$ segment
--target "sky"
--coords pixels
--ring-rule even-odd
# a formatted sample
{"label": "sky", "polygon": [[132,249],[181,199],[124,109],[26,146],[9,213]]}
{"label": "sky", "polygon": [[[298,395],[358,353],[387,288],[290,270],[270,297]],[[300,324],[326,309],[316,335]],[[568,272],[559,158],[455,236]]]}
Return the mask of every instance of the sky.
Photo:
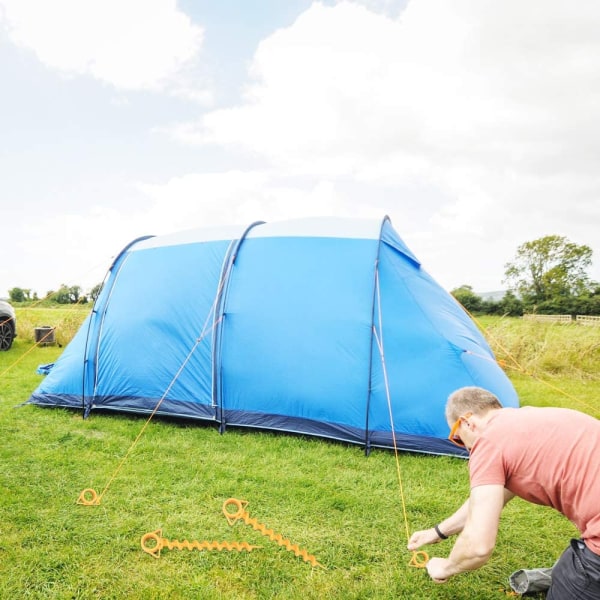
{"label": "sky", "polygon": [[41,297],[63,285],[80,286],[84,292],[102,281],[114,257],[134,238],[187,229],[325,215],[380,219],[386,215],[427,272],[448,290],[467,284],[479,293],[504,289],[505,263],[514,260],[519,245],[552,234],[593,249],[592,280],[600,280],[600,2],[594,0],[322,0],[23,0],[0,0],[0,206],[3,227],[0,237],[0,298],[15,286],[32,290]]}

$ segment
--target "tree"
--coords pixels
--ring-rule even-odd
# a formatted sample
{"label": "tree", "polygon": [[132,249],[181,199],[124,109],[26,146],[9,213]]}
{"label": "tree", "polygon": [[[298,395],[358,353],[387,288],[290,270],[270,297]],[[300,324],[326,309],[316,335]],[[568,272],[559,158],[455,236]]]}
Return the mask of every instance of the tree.
{"label": "tree", "polygon": [[[15,287],[9,290],[9,297],[11,301],[16,303],[21,302],[30,301],[32,298],[31,293],[32,293],[31,289],[27,289],[18,287]],[[34,293],[33,299],[36,299],[36,294]]]}
{"label": "tree", "polygon": [[9,290],[9,297],[11,301],[15,303],[22,302],[25,300],[25,294],[23,289],[18,287],[15,287]]}
{"label": "tree", "polygon": [[76,285],[71,287],[62,284],[58,291],[55,295],[55,299],[57,303],[62,304],[75,304],[80,301],[80,297],[81,287]]}
{"label": "tree", "polygon": [[513,316],[521,316],[523,313],[523,304],[521,300],[515,296],[515,294],[509,290],[505,294],[499,304],[501,309],[502,314]]}
{"label": "tree", "polygon": [[450,292],[459,303],[469,312],[475,312],[481,310],[482,306],[482,298],[475,294],[471,286],[467,285],[461,285],[460,287],[455,289]]}
{"label": "tree", "polygon": [[563,236],[550,235],[525,243],[518,247],[515,260],[505,265],[505,283],[527,303],[540,303],[559,297],[567,297],[578,296],[587,292],[591,283],[587,271],[591,264],[592,251],[590,247],[573,243]]}
{"label": "tree", "polygon": [[100,283],[94,286],[90,291],[90,296],[93,302],[95,302],[99,295],[102,289],[103,285],[104,284]]}

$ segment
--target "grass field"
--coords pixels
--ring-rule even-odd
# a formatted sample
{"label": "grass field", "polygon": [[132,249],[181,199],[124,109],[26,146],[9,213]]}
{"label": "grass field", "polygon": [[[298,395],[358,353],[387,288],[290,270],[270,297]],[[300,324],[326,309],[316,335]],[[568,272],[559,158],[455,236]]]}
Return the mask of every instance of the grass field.
{"label": "grass field", "polygon": [[[388,451],[375,451],[367,458],[359,447],[300,437],[232,430],[221,436],[214,427],[154,419],[132,447],[146,420],[138,417],[94,414],[84,421],[78,412],[22,405],[43,377],[35,373],[38,365],[55,361],[63,348],[34,346],[33,327],[45,325],[57,326],[57,341],[66,345],[87,310],[18,309],[19,335],[12,350],[0,354],[0,598],[88,599],[97,598],[160,599],[164,598],[233,599],[490,599],[507,597],[509,574],[516,569],[550,566],[576,532],[569,522],[552,510],[515,500],[504,511],[497,548],[488,565],[476,572],[462,575],[441,586],[431,582],[424,571],[407,566],[406,534],[395,455]],[[516,319],[487,319],[481,323],[525,404],[570,406],[600,417],[600,328],[525,323]],[[399,460],[409,531],[432,526],[460,505],[468,493],[467,463],[459,459],[401,454]],[[140,549],[141,535],[160,529],[167,540],[245,541],[261,547],[249,552],[164,549],[158,560]],[[325,568],[315,567],[241,521],[230,527],[222,512],[223,501],[231,497],[248,500],[248,515],[315,557]],[[86,506],[75,502],[86,487],[103,493],[99,506]],[[431,549],[444,557],[453,543],[449,540]]]}

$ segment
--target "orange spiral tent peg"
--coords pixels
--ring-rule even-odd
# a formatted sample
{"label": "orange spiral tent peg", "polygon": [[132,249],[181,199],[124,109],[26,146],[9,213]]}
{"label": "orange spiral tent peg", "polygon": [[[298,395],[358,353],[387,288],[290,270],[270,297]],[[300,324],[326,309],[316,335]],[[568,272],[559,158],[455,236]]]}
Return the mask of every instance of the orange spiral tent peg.
{"label": "orange spiral tent peg", "polygon": [[171,540],[162,537],[162,529],[157,530],[144,534],[141,539],[141,546],[144,551],[156,558],[160,557],[161,550],[164,548],[181,550],[185,549],[190,550],[217,550],[236,551],[240,552],[245,551],[249,552],[260,547],[248,544],[247,542],[225,541],[191,541],[185,540],[181,541],[175,540]]}
{"label": "orange spiral tent peg", "polygon": [[[316,557],[310,554],[304,549],[295,544],[292,544],[290,540],[286,539],[281,535],[276,533],[250,516],[246,510],[248,502],[234,498],[229,498],[223,504],[222,510],[229,524],[233,525],[240,520],[279,545],[294,553],[298,557],[315,567],[326,568],[317,561]],[[230,507],[234,508],[235,512],[230,511]]]}

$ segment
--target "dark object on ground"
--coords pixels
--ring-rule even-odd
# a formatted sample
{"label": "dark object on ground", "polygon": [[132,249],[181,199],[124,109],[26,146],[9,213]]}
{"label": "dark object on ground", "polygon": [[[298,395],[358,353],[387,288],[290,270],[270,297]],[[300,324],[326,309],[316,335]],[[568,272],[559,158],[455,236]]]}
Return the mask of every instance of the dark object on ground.
{"label": "dark object on ground", "polygon": [[549,589],[552,581],[552,568],[542,568],[527,570],[523,569],[516,571],[510,575],[509,580],[511,588],[516,592],[520,594],[543,592]]}

